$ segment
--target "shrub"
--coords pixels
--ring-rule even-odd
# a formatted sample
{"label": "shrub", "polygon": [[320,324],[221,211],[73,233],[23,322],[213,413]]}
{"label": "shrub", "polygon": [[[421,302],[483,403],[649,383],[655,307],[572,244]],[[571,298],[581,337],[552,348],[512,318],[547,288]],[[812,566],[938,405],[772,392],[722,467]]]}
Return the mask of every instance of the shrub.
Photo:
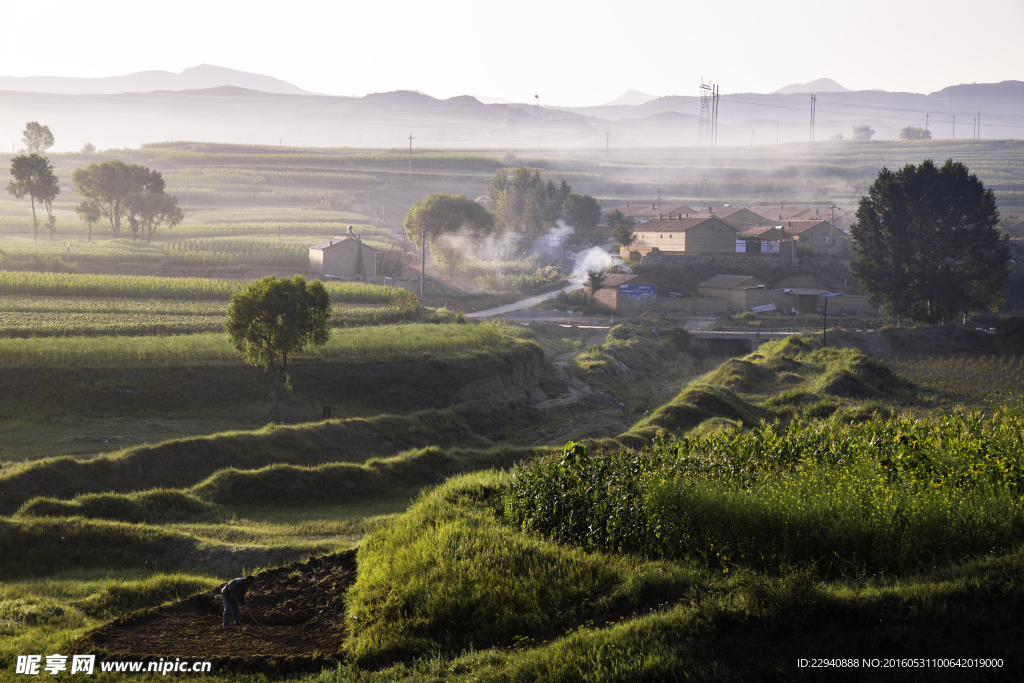
{"label": "shrub", "polygon": [[1000,353],[1007,354],[1019,354],[1024,353],[1024,315],[1012,315],[1000,319],[996,326],[996,344]]}

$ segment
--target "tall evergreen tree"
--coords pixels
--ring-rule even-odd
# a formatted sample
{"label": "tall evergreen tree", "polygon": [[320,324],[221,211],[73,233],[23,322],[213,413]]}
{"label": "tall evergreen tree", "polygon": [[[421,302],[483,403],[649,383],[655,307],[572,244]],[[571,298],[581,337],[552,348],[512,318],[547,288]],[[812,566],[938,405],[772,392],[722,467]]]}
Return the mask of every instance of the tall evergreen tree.
{"label": "tall evergreen tree", "polygon": [[884,167],[857,208],[857,221],[851,228],[855,254],[850,270],[859,280],[871,303],[881,304],[897,317],[932,323],[947,322],[958,316],[984,310],[997,310],[1002,301],[1000,290],[1010,271],[1008,239],[997,232],[998,213],[994,196],[964,164],[947,160],[940,169],[929,159],[916,166],[910,163],[896,173]]}

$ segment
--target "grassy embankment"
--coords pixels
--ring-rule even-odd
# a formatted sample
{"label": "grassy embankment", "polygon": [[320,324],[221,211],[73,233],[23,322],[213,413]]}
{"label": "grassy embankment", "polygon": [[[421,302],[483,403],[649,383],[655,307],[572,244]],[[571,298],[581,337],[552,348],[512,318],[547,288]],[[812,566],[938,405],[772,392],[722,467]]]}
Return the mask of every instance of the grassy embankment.
{"label": "grassy embankment", "polygon": [[[905,525],[877,525],[880,536],[918,549],[907,570],[880,573],[850,565],[845,578],[830,578],[817,562],[828,557],[801,555],[796,563],[770,573],[742,562],[724,565],[696,554],[678,558],[573,547],[594,538],[593,533],[567,532],[560,543],[520,531],[508,511],[531,495],[533,502],[518,508],[536,521],[560,495],[567,512],[577,497],[576,522],[604,530],[610,513],[616,523],[624,510],[642,517],[652,510],[630,506],[627,484],[642,485],[635,467],[618,470],[606,497],[589,498],[586,483],[548,470],[536,475],[541,488],[515,487],[524,473],[471,475],[451,482],[417,501],[412,511],[370,532],[360,549],[361,574],[349,597],[349,615],[357,619],[347,649],[358,665],[376,668],[395,660],[405,663],[362,680],[433,680],[432,675],[458,680],[774,680],[801,676],[796,660],[809,652],[818,657],[1001,657],[1004,666],[984,680],[1012,680],[1021,674],[1013,632],[1020,627],[1021,520],[1002,522],[994,518],[1014,493],[1007,489],[979,490],[977,514],[961,520],[953,510],[944,519],[962,522],[954,535],[945,534],[928,502],[902,511]],[[766,509],[751,516],[755,501],[716,520],[722,508],[705,497],[709,487],[677,482],[673,500],[682,501],[715,533],[733,526],[740,537],[759,537],[770,547],[796,535],[782,522],[803,515],[827,522],[827,510],[795,509],[767,493],[756,498]],[[983,535],[985,519],[1011,531],[1004,539],[1012,548],[993,553],[981,543],[962,555],[936,557],[934,549],[918,545],[936,536],[948,547],[965,538],[973,522]],[[830,672],[835,680],[961,680],[964,672],[883,672],[858,670]],[[864,515],[844,516],[828,525],[835,528],[897,511],[885,494],[863,501]],[[800,463],[790,474],[778,473],[775,489],[795,493],[809,483]],[[879,491],[900,489],[900,484],[865,472],[863,482]],[[357,680],[355,670],[343,670],[306,680]],[[687,536],[662,539],[646,536],[660,550],[673,541],[685,549]],[[842,552],[857,549],[851,538],[841,536],[833,545]],[[590,462],[595,477],[608,460],[598,457]],[[831,468],[833,484],[840,484],[843,468]],[[609,504],[607,510],[585,507],[587,501]],[[826,494],[824,479],[810,488]],[[639,524],[623,531],[653,531]]]}

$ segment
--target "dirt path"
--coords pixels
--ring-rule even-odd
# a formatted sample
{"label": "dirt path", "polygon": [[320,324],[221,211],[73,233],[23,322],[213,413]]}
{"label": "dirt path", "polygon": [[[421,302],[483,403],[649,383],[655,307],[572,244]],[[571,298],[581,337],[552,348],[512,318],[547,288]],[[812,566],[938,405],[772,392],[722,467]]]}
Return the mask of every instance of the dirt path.
{"label": "dirt path", "polygon": [[498,315],[531,307],[556,296],[561,292],[566,292],[584,288],[582,284],[578,282],[573,282],[564,287],[547,293],[526,298],[517,302],[466,314],[467,318],[489,317],[494,315]]}
{"label": "dirt path", "polygon": [[[565,352],[556,356],[551,363],[551,369],[559,379],[566,383],[569,393],[560,397],[546,400],[536,404],[535,407],[542,409],[548,409],[575,403],[592,398],[599,398],[598,403],[609,403],[608,398],[615,398],[602,392],[593,392],[590,386],[574,376],[571,370],[572,359],[583,350],[579,349]],[[607,332],[602,329],[595,332],[588,337],[586,341],[588,345],[595,345],[605,342]]]}
{"label": "dirt path", "polygon": [[592,393],[592,389],[585,383],[574,377],[570,369],[572,358],[580,351],[569,351],[558,355],[551,361],[551,367],[555,375],[567,385],[569,393],[558,398],[545,400],[534,406],[541,409],[548,409],[579,402],[588,394]]}

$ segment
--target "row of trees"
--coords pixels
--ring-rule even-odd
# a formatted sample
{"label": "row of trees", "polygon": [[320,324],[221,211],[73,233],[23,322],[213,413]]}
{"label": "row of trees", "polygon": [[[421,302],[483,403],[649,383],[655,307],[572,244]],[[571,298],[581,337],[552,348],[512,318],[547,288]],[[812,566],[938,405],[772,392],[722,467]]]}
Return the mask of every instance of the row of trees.
{"label": "row of trees", "polygon": [[[127,164],[118,160],[110,160],[74,170],[72,178],[76,193],[84,199],[74,210],[88,227],[90,241],[94,224],[106,218],[115,238],[120,237],[123,224],[130,228],[134,241],[141,233],[148,241],[159,226],[174,227],[184,218],[175,197],[165,192],[165,182],[161,173],[139,165]],[[59,180],[49,159],[42,154],[55,143],[49,127],[30,121],[22,135],[28,153],[12,157],[10,171],[11,179],[6,190],[19,200],[29,196],[32,207],[32,225],[33,239],[37,238],[39,226],[36,210],[37,201],[46,209],[48,230],[52,239],[56,224],[52,203],[60,191]]]}
{"label": "row of trees", "polygon": [[435,261],[446,267],[450,277],[467,255],[474,252],[482,240],[490,238],[491,247],[499,246],[505,256],[523,255],[532,247],[534,240],[540,237],[560,219],[574,228],[576,235],[589,234],[601,219],[601,207],[593,197],[572,192],[571,186],[563,179],[559,184],[542,178],[538,172],[518,167],[511,172],[505,169],[498,171],[491,182],[486,206],[465,196],[442,193],[431,194],[416,202],[407,213],[404,224],[408,237],[419,247],[424,232]]}

